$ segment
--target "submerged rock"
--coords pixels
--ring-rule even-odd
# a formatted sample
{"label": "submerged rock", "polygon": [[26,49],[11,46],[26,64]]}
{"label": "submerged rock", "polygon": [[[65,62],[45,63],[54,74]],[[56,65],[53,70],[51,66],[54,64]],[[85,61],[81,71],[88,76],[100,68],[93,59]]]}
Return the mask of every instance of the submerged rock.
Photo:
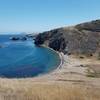
{"label": "submerged rock", "polygon": [[0,44],[0,48],[4,48],[5,46],[6,45]]}

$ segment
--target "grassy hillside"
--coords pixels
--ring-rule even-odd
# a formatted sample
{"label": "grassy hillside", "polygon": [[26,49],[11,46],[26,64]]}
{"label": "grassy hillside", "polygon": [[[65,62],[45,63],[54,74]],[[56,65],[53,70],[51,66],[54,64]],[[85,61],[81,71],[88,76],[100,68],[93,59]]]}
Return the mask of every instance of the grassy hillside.
{"label": "grassy hillside", "polygon": [[0,100],[100,100],[100,89],[97,89],[93,87],[92,87],[87,86],[89,87],[82,86],[81,88],[81,85],[79,86],[64,84],[38,84],[40,83],[36,84],[25,84],[24,82],[22,83],[23,82],[18,83],[15,82],[11,83],[10,81],[10,84],[4,84],[6,83],[0,84]]}

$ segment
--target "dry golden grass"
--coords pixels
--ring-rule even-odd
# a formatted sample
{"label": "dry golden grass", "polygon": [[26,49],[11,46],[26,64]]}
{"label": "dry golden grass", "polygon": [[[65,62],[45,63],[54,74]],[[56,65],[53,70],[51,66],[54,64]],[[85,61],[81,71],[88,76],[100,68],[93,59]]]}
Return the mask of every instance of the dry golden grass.
{"label": "dry golden grass", "polygon": [[95,78],[100,78],[100,64],[95,64],[97,65],[87,65],[88,69],[87,70],[87,76],[90,77],[95,77],[93,78],[97,77]]}
{"label": "dry golden grass", "polygon": [[40,84],[34,84],[34,83],[30,85],[18,84],[14,84],[11,87],[11,84],[0,85],[0,100],[100,100],[100,89],[96,88],[75,85],[60,84],[56,85],[58,84],[44,84],[38,83]]}

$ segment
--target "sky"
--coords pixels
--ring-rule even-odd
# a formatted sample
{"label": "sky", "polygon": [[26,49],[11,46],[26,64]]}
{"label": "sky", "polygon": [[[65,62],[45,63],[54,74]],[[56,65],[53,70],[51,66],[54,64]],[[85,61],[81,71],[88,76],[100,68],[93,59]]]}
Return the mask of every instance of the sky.
{"label": "sky", "polygon": [[84,22],[93,20],[100,19],[100,0],[0,0],[0,32],[40,32],[50,30],[55,28],[62,27],[66,26],[73,25]]}

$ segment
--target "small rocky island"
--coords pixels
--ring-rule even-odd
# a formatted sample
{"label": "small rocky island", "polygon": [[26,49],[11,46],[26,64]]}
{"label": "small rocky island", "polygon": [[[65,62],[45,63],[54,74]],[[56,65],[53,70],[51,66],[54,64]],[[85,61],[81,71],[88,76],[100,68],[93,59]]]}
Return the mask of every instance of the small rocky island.
{"label": "small rocky island", "polygon": [[10,37],[10,40],[15,41],[21,40],[24,41],[28,39],[25,37],[17,37],[13,36],[15,37]]}
{"label": "small rocky island", "polygon": [[100,20],[96,20],[94,21],[88,22],[76,25],[76,26],[69,27],[65,27],[56,29],[49,31],[38,34],[35,39],[35,44],[38,45],[45,44],[45,45],[50,47],[54,49],[55,50],[62,52],[65,54],[82,54],[88,56],[95,56],[99,57],[100,55]]}

